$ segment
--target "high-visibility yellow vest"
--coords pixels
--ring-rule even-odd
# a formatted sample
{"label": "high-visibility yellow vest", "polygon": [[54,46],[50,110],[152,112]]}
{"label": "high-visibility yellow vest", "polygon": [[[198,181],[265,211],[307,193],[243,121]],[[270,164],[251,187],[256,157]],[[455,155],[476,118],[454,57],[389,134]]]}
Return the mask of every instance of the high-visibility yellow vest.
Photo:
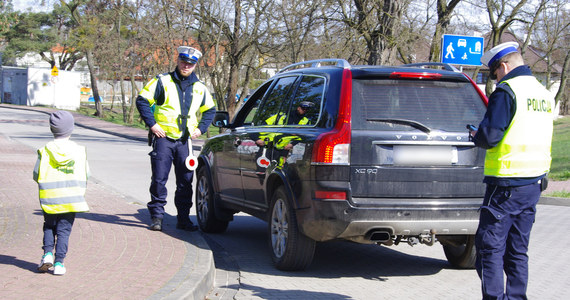
{"label": "high-visibility yellow vest", "polygon": [[[150,106],[155,106],[154,115],[156,121],[166,133],[167,137],[174,139],[179,139],[183,133],[183,122],[186,122],[186,126],[190,133],[198,127],[197,111],[203,112],[210,109],[215,106],[213,99],[206,87],[202,82],[198,81],[193,84],[192,91],[192,102],[187,116],[181,116],[182,111],[180,105],[180,101],[179,97],[185,97],[183,93],[179,95],[177,86],[170,73],[159,75],[151,80],[141,91],[140,95],[148,100]],[[156,86],[159,80],[160,80],[164,89],[165,102],[160,105],[155,105],[156,101],[154,98]]]}
{"label": "high-visibility yellow vest", "polygon": [[[286,115],[283,115],[279,116],[279,119],[276,124],[275,121],[277,118],[278,114],[275,114],[271,116],[265,121],[267,125],[284,125],[286,117]],[[307,117],[303,117],[298,123],[298,125],[304,125],[308,124],[309,120]],[[297,124],[293,124],[291,125],[295,125]]]}
{"label": "high-visibility yellow vest", "polygon": [[533,76],[518,76],[503,82],[509,85],[515,95],[516,111],[514,116],[502,139],[498,145],[486,151],[484,174],[488,176],[525,178],[523,177],[536,177],[549,172],[551,160],[551,144],[552,138],[555,101],[551,93]]}
{"label": "high-visibility yellow vest", "polygon": [[35,171],[34,177],[38,183],[39,189],[39,199],[43,211],[49,214],[56,214],[72,212],[87,212],[89,208],[85,200],[85,194],[88,176],[88,169],[85,148],[71,141],[65,142],[65,150],[63,150],[53,141],[42,148],[38,150],[38,163]]}

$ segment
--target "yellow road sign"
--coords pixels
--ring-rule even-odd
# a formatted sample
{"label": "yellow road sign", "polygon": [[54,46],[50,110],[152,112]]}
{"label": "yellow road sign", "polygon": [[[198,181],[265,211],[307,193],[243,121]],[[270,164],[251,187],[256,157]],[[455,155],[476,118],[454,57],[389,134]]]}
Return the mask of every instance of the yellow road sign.
{"label": "yellow road sign", "polygon": [[55,66],[54,66],[51,71],[51,76],[58,76],[58,68]]}

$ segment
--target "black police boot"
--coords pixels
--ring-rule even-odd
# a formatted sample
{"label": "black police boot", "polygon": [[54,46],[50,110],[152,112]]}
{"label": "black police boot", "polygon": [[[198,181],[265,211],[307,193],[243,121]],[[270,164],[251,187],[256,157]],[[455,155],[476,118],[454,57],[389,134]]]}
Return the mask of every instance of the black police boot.
{"label": "black police boot", "polygon": [[196,231],[198,230],[198,226],[194,225],[189,219],[188,221],[182,222],[177,222],[176,228],[179,229],[187,231],[192,231],[190,232]]}
{"label": "black police boot", "polygon": [[162,231],[162,219],[158,218],[152,218],[152,222],[149,227],[150,230],[157,231]]}

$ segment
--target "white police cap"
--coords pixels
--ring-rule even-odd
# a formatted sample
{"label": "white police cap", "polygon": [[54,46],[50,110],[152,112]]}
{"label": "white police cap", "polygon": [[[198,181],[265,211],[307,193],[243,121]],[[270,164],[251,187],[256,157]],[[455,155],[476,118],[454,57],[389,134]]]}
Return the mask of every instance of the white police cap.
{"label": "white police cap", "polygon": [[178,48],[179,58],[183,60],[184,61],[196,64],[203,54],[198,50],[194,48],[186,46],[181,46],[179,47]]}
{"label": "white police cap", "polygon": [[485,52],[481,58],[481,63],[489,67],[496,61],[506,55],[510,53],[516,52],[519,45],[517,42],[507,42],[498,45],[489,50],[490,51]]}

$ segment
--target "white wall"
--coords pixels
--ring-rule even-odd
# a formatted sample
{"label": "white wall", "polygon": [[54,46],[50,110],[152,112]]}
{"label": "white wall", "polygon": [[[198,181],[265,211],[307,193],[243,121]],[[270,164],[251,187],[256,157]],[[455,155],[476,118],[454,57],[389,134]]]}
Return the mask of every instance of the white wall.
{"label": "white wall", "polygon": [[59,109],[76,110],[80,107],[80,73],[72,71],[59,71],[57,76],[51,76],[51,69],[41,68],[28,68],[28,105],[33,106],[42,105],[54,107]]}

